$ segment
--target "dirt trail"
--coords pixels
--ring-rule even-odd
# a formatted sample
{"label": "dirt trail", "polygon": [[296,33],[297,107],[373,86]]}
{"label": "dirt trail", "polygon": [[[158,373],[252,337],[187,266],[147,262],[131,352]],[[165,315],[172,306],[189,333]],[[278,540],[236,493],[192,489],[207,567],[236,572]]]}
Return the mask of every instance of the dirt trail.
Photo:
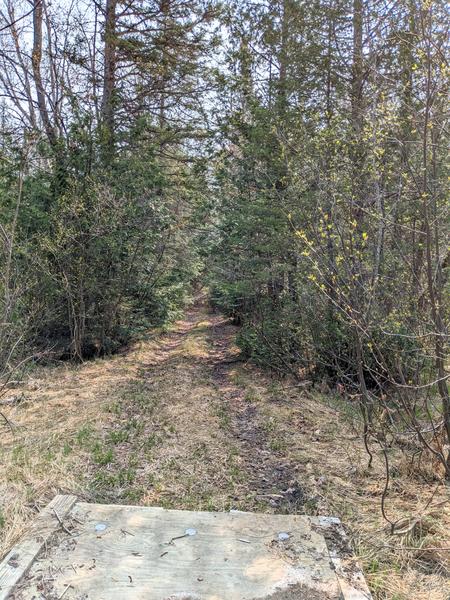
{"label": "dirt trail", "polygon": [[[187,312],[185,319],[178,322],[172,331],[160,339],[157,348],[144,349],[138,371],[138,385],[143,385],[144,404],[152,406],[151,420],[143,414],[142,406],[131,398],[124,398],[122,422],[138,419],[142,428],[138,439],[154,435],[158,438],[152,446],[150,460],[143,459],[134,481],[135,486],[145,486],[144,501],[176,507],[191,505],[198,508],[199,502],[206,508],[253,508],[265,505],[283,511],[300,511],[304,495],[296,479],[295,466],[283,454],[270,447],[272,425],[261,412],[257,399],[252,397],[247,385],[239,379],[239,373],[246,368],[240,361],[239,353],[234,344],[236,328],[220,315],[211,313],[202,301]],[[128,440],[116,449],[116,460],[123,468],[137,447]],[[109,426],[112,431],[120,431],[121,421],[115,421]]]}
{"label": "dirt trail", "polygon": [[230,410],[231,416],[230,430],[240,447],[240,454],[247,473],[248,488],[255,493],[255,498],[267,503],[281,512],[302,512],[305,495],[297,479],[295,464],[271,446],[270,433],[270,423],[265,422],[257,402],[242,388],[232,382],[235,381],[234,362],[238,362],[233,342],[237,329],[225,321],[221,321],[211,329],[210,341],[215,358],[213,366],[212,376],[219,389],[222,403]]}
{"label": "dirt trail", "polygon": [[[67,364],[38,370],[26,382],[11,391],[6,413],[17,426],[14,435],[2,430],[0,450],[0,556],[11,546],[37,512],[56,492],[73,492],[88,500],[165,506],[169,508],[204,510],[249,510],[336,515],[346,523],[377,599],[447,600],[448,552],[435,551],[439,545],[448,546],[449,507],[445,490],[437,492],[427,512],[432,516],[421,525],[422,538],[406,540],[405,545],[426,548],[416,555],[393,549],[378,507],[384,485],[382,457],[377,455],[374,469],[369,472],[361,439],[352,426],[349,405],[287,381],[278,381],[242,360],[234,343],[236,328],[222,316],[211,311],[201,299],[166,333],[154,334],[119,355],[75,366]],[[388,507],[392,519],[419,513],[431,491],[421,478],[413,479],[399,460]]]}

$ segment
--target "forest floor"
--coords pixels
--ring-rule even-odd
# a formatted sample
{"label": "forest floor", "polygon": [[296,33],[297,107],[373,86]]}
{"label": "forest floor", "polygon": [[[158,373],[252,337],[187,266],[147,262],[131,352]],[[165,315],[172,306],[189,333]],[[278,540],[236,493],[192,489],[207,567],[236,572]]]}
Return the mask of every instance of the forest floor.
{"label": "forest floor", "polygon": [[450,597],[449,558],[450,505],[444,487],[426,482],[420,472],[412,471],[396,452],[391,457],[392,482],[385,507],[392,521],[402,517],[414,519],[408,535],[390,537],[379,508],[385,483],[382,456],[375,451],[375,466],[370,470],[358,430],[357,409],[334,393],[322,393],[288,380],[274,379],[251,364],[241,361],[233,340],[237,330],[228,320],[213,312],[200,300],[169,331],[152,335],[116,356],[76,365],[67,364],[41,368],[10,392],[9,402],[2,408],[15,425],[14,434],[3,429],[0,440],[0,557],[22,533],[36,512],[57,492],[72,492],[89,501],[163,506],[169,508],[222,511],[232,509],[287,513],[294,512],[338,516],[343,520],[376,599],[405,600],[446,600]]}

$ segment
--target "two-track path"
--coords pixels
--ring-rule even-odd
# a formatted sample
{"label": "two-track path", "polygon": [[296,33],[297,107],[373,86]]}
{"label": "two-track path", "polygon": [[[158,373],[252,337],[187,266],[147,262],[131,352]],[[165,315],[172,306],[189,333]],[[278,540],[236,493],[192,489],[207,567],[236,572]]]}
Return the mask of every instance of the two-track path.
{"label": "two-track path", "polygon": [[[339,516],[347,524],[364,567],[371,567],[374,558],[386,567],[381,584],[379,571],[367,571],[367,579],[388,595],[378,597],[413,597],[418,600],[445,600],[447,553],[436,551],[439,540],[445,540],[449,513],[444,490],[433,497],[442,518],[434,521],[431,558],[440,570],[413,569],[407,555],[396,571],[388,566],[399,557],[387,532],[379,508],[385,483],[382,456],[377,454],[373,470],[368,471],[361,437],[351,424],[358,412],[346,401],[286,379],[281,381],[242,359],[234,342],[237,330],[228,319],[212,311],[201,297],[167,332],[150,333],[146,338],[114,356],[102,358],[79,365],[66,364],[40,368],[12,390],[3,409],[16,427],[14,433],[3,429],[0,438],[0,555],[4,554],[26,529],[37,510],[58,493],[74,493],[88,501],[157,506],[195,510],[238,510],[286,513],[290,512]],[[397,476],[388,504],[392,519],[419,513],[430,488],[421,480]],[[381,551],[382,539],[386,549]]]}

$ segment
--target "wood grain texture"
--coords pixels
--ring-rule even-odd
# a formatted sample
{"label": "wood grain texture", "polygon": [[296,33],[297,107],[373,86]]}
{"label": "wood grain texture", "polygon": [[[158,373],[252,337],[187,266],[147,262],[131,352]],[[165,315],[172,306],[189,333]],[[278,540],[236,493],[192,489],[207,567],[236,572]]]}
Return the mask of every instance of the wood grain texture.
{"label": "wood grain texture", "polygon": [[0,564],[0,600],[7,600],[18,583],[27,573],[32,565],[37,555],[48,542],[53,534],[61,527],[58,517],[62,520],[64,519],[77,501],[76,496],[70,495],[58,495],[49,503],[37,517],[23,539],[13,547]]}
{"label": "wood grain texture", "polygon": [[[241,513],[212,513],[164,510],[160,508],[136,507],[77,503],[71,513],[77,524],[73,537],[58,532],[59,541],[34,565],[14,596],[18,600],[31,600],[44,590],[45,598],[58,598],[63,594],[64,600],[251,600],[259,598],[297,598],[319,597],[323,600],[339,600],[340,590],[323,536],[313,531],[309,519],[304,516]],[[279,533],[289,533],[289,540],[279,541]],[[188,529],[195,530],[195,535],[185,535]]]}
{"label": "wood grain texture", "polygon": [[372,600],[372,596],[365,580],[364,575],[358,563],[351,555],[344,559],[339,555],[339,550],[345,546],[350,548],[347,536],[340,520],[336,518],[328,517],[311,518],[316,531],[322,531],[325,538],[334,538],[335,544],[331,542],[327,544],[329,552],[341,590],[342,600]]}
{"label": "wood grain texture", "polygon": [[[0,600],[33,600],[37,598],[76,600],[367,600],[371,598],[362,573],[354,559],[340,557],[338,549],[345,546],[345,533],[338,519],[295,515],[254,514],[236,511],[220,513],[167,510],[160,508],[80,503],[72,496],[58,496],[41,514],[24,540],[14,548],[2,563],[0,571],[1,590]],[[65,517],[70,524],[70,531],[60,523]]]}

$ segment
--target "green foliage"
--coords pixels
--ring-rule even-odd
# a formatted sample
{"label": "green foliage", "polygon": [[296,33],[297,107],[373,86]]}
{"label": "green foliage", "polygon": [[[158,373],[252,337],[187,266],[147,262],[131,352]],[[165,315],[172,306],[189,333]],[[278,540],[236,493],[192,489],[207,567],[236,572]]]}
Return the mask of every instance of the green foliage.
{"label": "green foliage", "polygon": [[[186,229],[190,222],[192,206],[201,195],[202,178],[193,179],[189,169],[175,164],[176,176],[169,181],[151,143],[139,141],[139,136],[145,136],[145,130],[131,130],[135,150],[117,156],[114,164],[106,171],[92,156],[92,143],[82,123],[72,128],[72,147],[67,149],[63,163],[56,163],[52,170],[38,169],[24,177],[14,250],[14,282],[27,281],[13,310],[17,321],[33,318],[26,335],[40,349],[52,348],[54,356],[65,358],[86,358],[115,351],[130,339],[151,328],[175,319],[191,294],[191,284],[198,275],[201,261]],[[13,220],[17,183],[11,173],[2,185],[9,191],[1,198],[6,210],[3,216],[6,227]],[[20,168],[12,161],[12,170]],[[92,162],[89,172],[85,166]]]}
{"label": "green foliage", "polygon": [[93,459],[96,464],[100,466],[105,466],[109,464],[113,461],[114,457],[114,451],[110,448],[105,448],[98,442],[96,442],[92,450],[93,454]]}
{"label": "green foliage", "polygon": [[[405,47],[403,25],[410,27],[416,16],[410,5],[402,5],[397,25],[392,24],[393,56],[379,55],[380,64],[374,71],[363,51],[361,60],[372,76],[362,83],[361,97],[354,97],[335,74],[346,71],[351,82],[358,64],[343,64],[330,31],[353,34],[358,23],[350,5],[314,5],[321,10],[306,11],[302,2],[276,2],[270,7],[244,5],[234,8],[230,27],[234,32],[229,55],[233,77],[220,83],[236,99],[223,125],[224,149],[216,161],[216,236],[213,240],[210,285],[212,302],[242,326],[237,341],[245,355],[270,369],[343,386],[358,396],[367,386],[371,399],[403,386],[420,386],[436,377],[437,354],[445,355],[433,347],[433,330],[443,327],[437,338],[446,336],[447,309],[442,299],[435,313],[442,315],[436,320],[429,294],[444,297],[449,278],[444,271],[430,284],[442,261],[448,264],[444,248],[445,143],[436,131],[445,121],[442,69],[437,53],[429,57],[432,80],[441,93],[429,92],[440,108],[432,114],[436,123],[426,125],[417,116],[409,89],[426,80],[424,42],[416,39],[417,48]],[[418,223],[424,223],[424,201],[429,215],[434,214],[433,232],[430,228],[428,268],[425,262],[425,242]],[[401,71],[402,86],[395,88],[376,74],[384,68]],[[428,35],[442,43],[443,33],[435,16],[430,16]],[[433,180],[433,191],[422,189],[422,181],[412,175],[411,168]],[[435,144],[424,161],[423,144],[430,144],[432,136]],[[383,23],[384,15],[375,11],[370,17],[374,23]],[[266,78],[262,75],[267,67],[271,74]],[[373,40],[375,54],[379,40]]]}

